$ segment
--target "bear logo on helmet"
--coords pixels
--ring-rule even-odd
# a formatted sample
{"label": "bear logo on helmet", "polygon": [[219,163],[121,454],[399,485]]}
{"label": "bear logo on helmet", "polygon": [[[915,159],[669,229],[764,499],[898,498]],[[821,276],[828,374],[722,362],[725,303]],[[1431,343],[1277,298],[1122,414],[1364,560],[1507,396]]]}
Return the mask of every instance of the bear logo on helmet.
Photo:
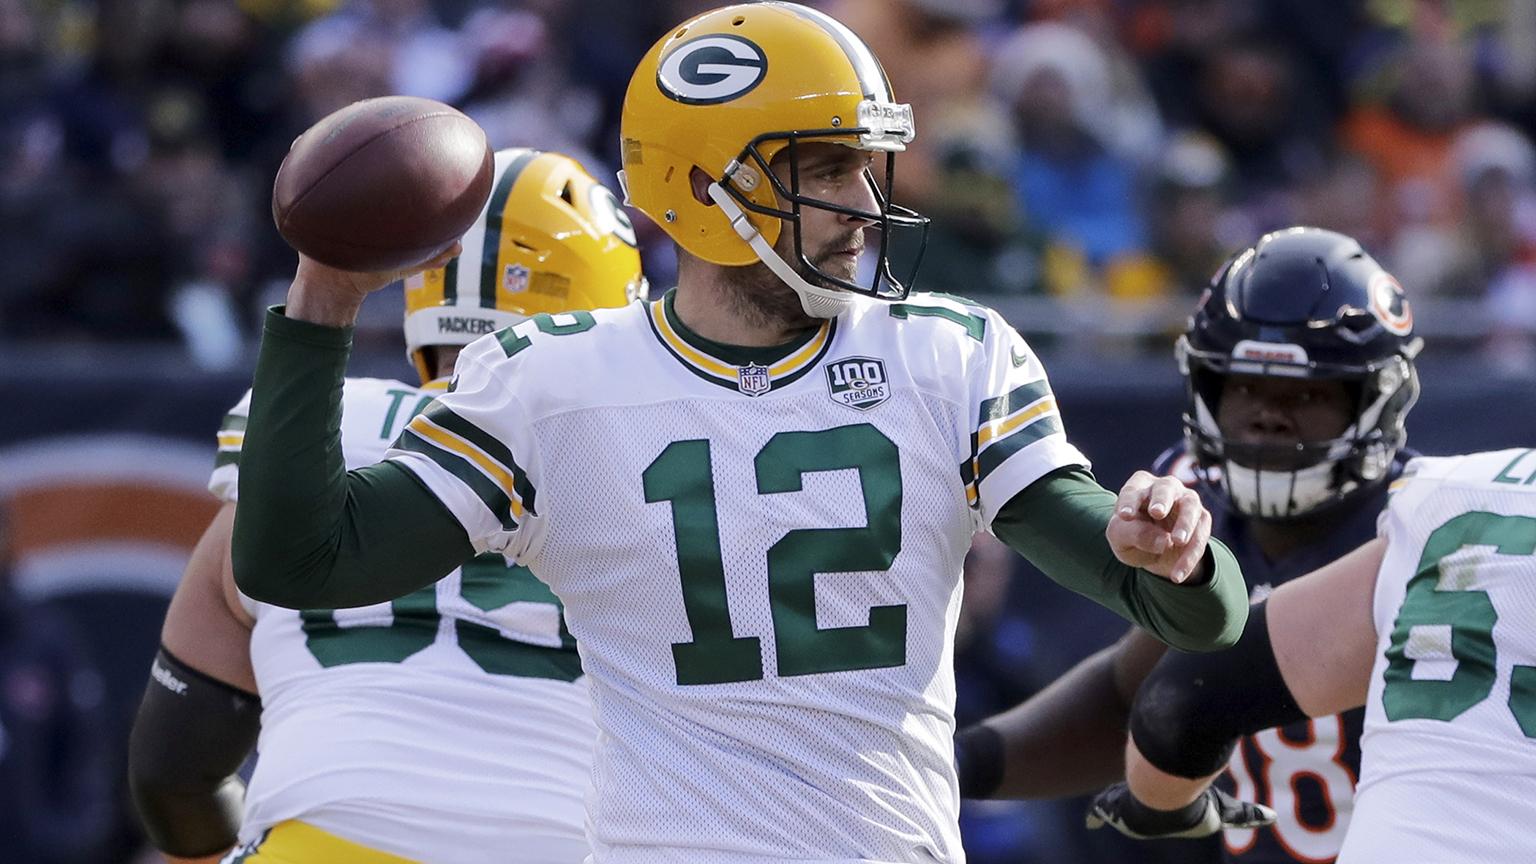
{"label": "bear logo on helmet", "polygon": [[717,104],[738,98],[756,87],[766,75],[767,58],[760,47],[747,39],[731,35],[712,34],[697,37],[681,44],[662,60],[657,71],[657,84],[662,93],[672,100],[687,104]]}
{"label": "bear logo on helmet", "polygon": [[1388,273],[1381,271],[1372,275],[1368,287],[1370,310],[1388,331],[1399,336],[1406,336],[1411,334],[1413,327],[1413,317],[1411,307],[1400,284]]}

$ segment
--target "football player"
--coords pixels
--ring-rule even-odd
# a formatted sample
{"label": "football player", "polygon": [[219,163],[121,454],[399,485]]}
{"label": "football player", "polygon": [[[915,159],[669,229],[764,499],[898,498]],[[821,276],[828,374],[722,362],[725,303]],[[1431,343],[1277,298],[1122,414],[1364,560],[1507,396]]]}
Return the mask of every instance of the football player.
{"label": "football player", "polygon": [[[211,490],[225,503],[196,550],[167,615],[158,659],[131,739],[131,785],[153,842],[169,854],[190,858],[220,854],[239,837],[243,862],[397,861],[479,862],[498,849],[524,862],[579,862],[586,854],[582,802],[596,737],[586,683],[557,599],[526,570],[493,551],[469,560],[442,580],[393,601],[360,608],[289,610],[257,602],[237,593],[227,563],[250,401],[248,393],[224,420]],[[567,156],[515,148],[496,153],[492,196],[484,216],[462,239],[463,255],[407,281],[404,332],[421,384],[351,377],[340,386],[340,457],[353,468],[378,462],[409,421],[446,389],[460,349],[476,338],[541,313],[626,305],[645,294],[632,228],[613,195]],[[259,759],[243,804],[236,770],[255,741],[260,720]]]}
{"label": "football player", "polygon": [[[1226,263],[1198,305],[1176,350],[1186,382],[1185,443],[1160,457],[1160,466],[1197,484],[1214,514],[1213,532],[1236,553],[1255,599],[1369,540],[1389,487],[1407,459],[1403,422],[1419,393],[1414,361],[1422,341],[1413,335],[1411,312],[1399,284],[1349,237],[1318,228],[1292,228],[1266,235]],[[974,797],[1050,797],[1085,793],[1121,777],[1124,729],[1132,698],[1163,646],[1134,629],[1117,644],[1095,655],[1026,703],[958,735],[965,792]],[[1180,849],[1181,861],[1197,857],[1267,863],[1329,861],[1336,855],[1348,824],[1359,763],[1360,711],[1308,719],[1246,737],[1230,765],[1229,790],[1275,809],[1273,827],[1228,829],[1221,849]]]}
{"label": "football player", "polygon": [[1536,791],[1536,484],[1536,450],[1522,449],[1413,460],[1395,487],[1375,538],[1333,564],[1281,587],[1254,611],[1250,627],[1234,650],[1205,657],[1171,654],[1157,666],[1137,697],[1126,751],[1128,783],[1097,798],[1089,823],[1102,820],[1131,835],[1154,836],[1179,828],[1205,802],[1205,782],[1222,766],[1237,734],[1365,706],[1363,765],[1352,817],[1338,862],[1510,862],[1536,859],[1536,838],[1525,815]]}
{"label": "football player", "polygon": [[770,1],[716,9],[675,26],[645,56],[631,81],[621,116],[623,180],[630,201],[667,231],[680,250],[679,286],[648,306],[538,317],[466,348],[449,391],[409,424],[383,464],[343,473],[330,406],[345,370],[348,329],[366,295],[392,275],[339,273],[302,259],[285,308],[269,314],[244,446],[232,561],[242,590],[263,601],[300,607],[372,604],[418,589],[474,555],[494,551],[530,568],[561,600],[589,677],[599,735],[587,818],[595,862],[962,861],[953,766],[953,641],[963,559],[975,531],[989,529],[1052,575],[1179,646],[1200,651],[1233,643],[1248,611],[1240,574],[1226,549],[1207,540],[1208,513],[1179,481],[1140,473],[1116,496],[1100,487],[1068,440],[1039,359],[995,312],[954,298],[912,294],[890,263],[891,233],[923,233],[924,219],[889,203],[895,157],[915,135],[909,106],[895,102],[878,61],[855,35],[820,11]]}

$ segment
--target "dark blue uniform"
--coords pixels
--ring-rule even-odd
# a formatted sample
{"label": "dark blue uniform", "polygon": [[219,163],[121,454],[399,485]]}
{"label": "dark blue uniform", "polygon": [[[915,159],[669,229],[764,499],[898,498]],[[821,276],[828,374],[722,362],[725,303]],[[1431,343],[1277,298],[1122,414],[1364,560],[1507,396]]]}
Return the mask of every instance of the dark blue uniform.
{"label": "dark blue uniform", "polygon": [[[1348,825],[1360,763],[1359,739],[1362,726],[1363,708],[1339,715],[1299,723],[1245,737],[1220,785],[1241,799],[1267,804],[1277,811],[1277,823],[1267,828],[1225,831],[1220,860],[1245,864],[1287,864],[1334,861]],[[1212,535],[1225,543],[1238,558],[1253,598],[1265,596],[1275,587],[1333,561],[1376,537],[1376,518],[1384,508],[1390,480],[1396,478],[1413,453],[1399,451],[1387,482],[1339,506],[1328,529],[1278,562],[1269,562],[1250,535],[1248,518],[1231,510],[1225,498],[1202,485],[1195,486],[1213,517]],[[1189,457],[1182,444],[1164,453],[1154,464],[1153,472],[1193,480]]]}

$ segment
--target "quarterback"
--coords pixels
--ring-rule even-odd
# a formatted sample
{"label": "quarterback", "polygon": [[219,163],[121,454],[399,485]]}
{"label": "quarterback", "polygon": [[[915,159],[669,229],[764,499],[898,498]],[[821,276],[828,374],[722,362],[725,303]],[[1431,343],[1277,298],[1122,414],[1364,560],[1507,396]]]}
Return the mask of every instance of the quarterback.
{"label": "quarterback", "polygon": [[1534,860],[1536,845],[1526,814],[1536,786],[1536,536],[1536,451],[1526,449],[1412,460],[1395,486],[1375,539],[1313,574],[1282,586],[1255,611],[1251,625],[1235,650],[1203,658],[1172,654],[1161,661],[1136,699],[1127,749],[1127,783],[1100,795],[1091,817],[1138,836],[1156,835],[1179,826],[1181,808],[1198,799],[1211,773],[1223,764],[1237,734],[1365,705],[1361,778],[1339,862],[1506,862]]}
{"label": "quarterback", "polygon": [[407,425],[384,463],[344,473],[334,418],[351,325],[364,298],[393,275],[340,273],[301,259],[286,308],[268,315],[244,444],[232,563],[242,591],[264,602],[300,607],[376,604],[421,588],[475,555],[492,551],[528,568],[560,598],[589,679],[599,736],[587,817],[594,862],[961,862],[953,752],[952,638],[960,601],[962,560],[975,532],[988,529],[1061,581],[1183,648],[1202,651],[1232,644],[1247,617],[1242,576],[1228,550],[1209,540],[1209,514],[1179,481],[1138,473],[1117,497],[1098,485],[1069,441],[1039,358],[995,312],[955,298],[912,294],[889,260],[892,234],[923,234],[925,219],[890,203],[895,157],[915,135],[909,106],[894,102],[882,68],[859,38],[819,11],[774,1],[721,8],[677,25],[646,56],[632,79],[621,115],[623,182],[629,201],[667,231],[679,249],[679,286],[648,306],[538,317],[480,340],[463,351],[449,390]]}
{"label": "quarterback", "polygon": [[[534,864],[573,864],[587,855],[583,801],[596,735],[585,677],[557,600],[541,582],[494,551],[465,562],[442,580],[389,602],[360,608],[288,610],[252,600],[236,592],[226,563],[251,400],[246,396],[225,419],[210,489],[226,504],[201,541],[170,608],[148,689],[131,741],[131,776],[136,802],[153,839],[168,854],[193,857],[224,852],[239,838],[241,862],[480,862],[499,854]],[[460,349],[481,334],[548,312],[626,305],[645,293],[633,232],[614,195],[566,156],[521,149],[500,151],[486,213],[462,240],[463,255],[407,281],[404,335],[423,384],[349,377],[341,386],[341,456],[350,468],[377,463],[413,417],[445,389]],[[229,776],[250,751],[260,720],[259,759],[241,809],[239,781]]]}

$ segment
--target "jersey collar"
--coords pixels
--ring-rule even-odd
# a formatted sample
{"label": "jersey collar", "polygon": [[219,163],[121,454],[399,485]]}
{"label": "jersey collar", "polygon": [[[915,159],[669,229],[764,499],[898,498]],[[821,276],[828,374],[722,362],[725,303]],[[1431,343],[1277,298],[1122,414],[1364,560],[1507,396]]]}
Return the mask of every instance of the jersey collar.
{"label": "jersey collar", "polygon": [[814,368],[830,349],[837,324],[836,318],[826,321],[814,331],[783,345],[766,347],[731,346],[702,337],[688,328],[676,314],[674,304],[675,289],[671,289],[660,299],[649,304],[647,319],[655,336],[670,355],[695,375],[718,386],[756,396],[788,386]]}

